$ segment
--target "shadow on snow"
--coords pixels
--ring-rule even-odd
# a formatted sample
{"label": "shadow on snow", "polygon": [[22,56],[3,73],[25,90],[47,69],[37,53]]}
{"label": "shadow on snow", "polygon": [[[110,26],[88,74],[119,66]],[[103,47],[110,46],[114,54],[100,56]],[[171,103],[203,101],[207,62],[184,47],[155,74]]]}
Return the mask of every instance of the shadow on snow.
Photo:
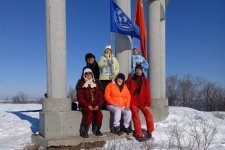
{"label": "shadow on snow", "polygon": [[31,110],[29,111],[7,111],[7,113],[11,113],[17,116],[22,120],[26,120],[26,121],[30,122],[31,126],[30,126],[32,133],[35,133],[39,131],[39,119],[35,118],[32,117],[22,113],[29,112],[39,112],[42,110]]}

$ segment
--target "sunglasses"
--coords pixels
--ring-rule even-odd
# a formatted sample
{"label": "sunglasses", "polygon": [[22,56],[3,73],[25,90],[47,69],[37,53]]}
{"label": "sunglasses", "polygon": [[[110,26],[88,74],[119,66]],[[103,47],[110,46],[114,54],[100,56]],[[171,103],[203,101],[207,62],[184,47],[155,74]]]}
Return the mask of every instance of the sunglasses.
{"label": "sunglasses", "polygon": [[85,72],[85,75],[92,75],[92,72]]}

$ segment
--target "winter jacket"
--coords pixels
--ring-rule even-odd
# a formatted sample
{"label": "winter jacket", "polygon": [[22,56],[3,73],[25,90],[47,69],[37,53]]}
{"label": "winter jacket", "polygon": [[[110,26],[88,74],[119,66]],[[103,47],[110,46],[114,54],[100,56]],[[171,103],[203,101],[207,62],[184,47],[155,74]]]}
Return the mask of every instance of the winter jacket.
{"label": "winter jacket", "polygon": [[141,89],[139,95],[138,93],[134,95],[135,90],[138,88],[138,84],[136,79],[135,79],[133,75],[131,76],[127,79],[126,84],[129,89],[131,96],[131,105],[143,105],[147,107],[150,107],[151,105],[151,101],[150,88],[149,83],[147,78],[143,76],[140,78],[142,78],[142,82]]}
{"label": "winter jacket", "polygon": [[76,86],[77,94],[77,99],[79,103],[79,107],[80,109],[85,108],[87,108],[90,104],[93,107],[97,106],[101,107],[103,102],[103,94],[101,90],[100,89],[99,83],[98,82],[94,82],[96,83],[95,92],[95,98],[92,102],[91,98],[92,96],[90,89],[88,88],[83,88],[83,86],[85,82],[85,81],[80,79],[77,84]]}
{"label": "winter jacket", "polygon": [[[102,56],[101,57],[98,64],[100,69],[100,76],[99,80],[111,80],[111,59],[110,55],[112,54],[105,54]],[[116,57],[113,56],[113,55],[112,53],[113,58],[113,72],[115,76],[119,73],[119,64]]]}
{"label": "winter jacket", "polygon": [[130,93],[125,83],[121,92],[120,91],[120,90],[116,83],[113,81],[107,85],[105,92],[104,97],[107,103],[105,104],[108,105],[113,105],[115,102],[120,108],[125,106],[130,107],[130,103],[131,97]]}
{"label": "winter jacket", "polygon": [[82,72],[81,79],[83,79],[83,73],[86,68],[90,68],[92,71],[94,75],[94,78],[99,80],[100,70],[97,62],[96,61],[95,59],[93,64],[88,64],[87,62],[87,65],[83,68]]}
{"label": "winter jacket", "polygon": [[139,62],[137,61],[141,62],[141,67],[142,65],[143,70],[142,70],[146,78],[147,76],[147,70],[149,69],[149,65],[145,58],[139,54],[140,55],[133,55],[132,58],[131,66],[132,64],[131,71],[131,75],[134,75],[135,72],[136,62]]}

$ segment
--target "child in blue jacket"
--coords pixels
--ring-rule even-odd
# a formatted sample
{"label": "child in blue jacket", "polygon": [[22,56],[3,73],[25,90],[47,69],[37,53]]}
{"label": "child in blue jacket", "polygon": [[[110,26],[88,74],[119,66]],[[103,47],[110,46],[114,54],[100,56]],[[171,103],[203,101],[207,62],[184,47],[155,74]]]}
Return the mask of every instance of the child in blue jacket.
{"label": "child in blue jacket", "polygon": [[142,66],[143,70],[142,70],[146,78],[147,76],[147,71],[149,67],[149,65],[145,58],[142,56],[141,56],[139,51],[137,47],[133,47],[133,55],[131,59],[132,59],[131,66],[132,64],[131,70],[131,74],[132,76],[135,72],[135,68],[137,64],[140,64]]}

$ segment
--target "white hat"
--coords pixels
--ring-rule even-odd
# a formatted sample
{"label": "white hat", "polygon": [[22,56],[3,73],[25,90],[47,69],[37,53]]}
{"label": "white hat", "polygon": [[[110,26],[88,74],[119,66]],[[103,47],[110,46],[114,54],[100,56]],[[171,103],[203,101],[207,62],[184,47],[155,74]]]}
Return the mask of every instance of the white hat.
{"label": "white hat", "polygon": [[[85,82],[83,86],[83,88],[87,88],[90,84],[91,89],[92,88],[96,87],[96,83],[93,82],[95,81],[94,76],[92,70],[88,68],[86,68],[83,73],[84,80]],[[92,74],[92,79],[88,80],[89,79],[85,78],[85,73],[87,72],[91,72]]]}
{"label": "white hat", "polygon": [[108,47],[108,49],[111,49],[111,45],[109,45],[105,47],[105,51]]}
{"label": "white hat", "polygon": [[94,76],[92,70],[90,68],[86,68],[83,72],[83,76],[85,80],[86,78],[85,77],[85,73],[88,72],[92,72],[92,77],[94,81]]}

